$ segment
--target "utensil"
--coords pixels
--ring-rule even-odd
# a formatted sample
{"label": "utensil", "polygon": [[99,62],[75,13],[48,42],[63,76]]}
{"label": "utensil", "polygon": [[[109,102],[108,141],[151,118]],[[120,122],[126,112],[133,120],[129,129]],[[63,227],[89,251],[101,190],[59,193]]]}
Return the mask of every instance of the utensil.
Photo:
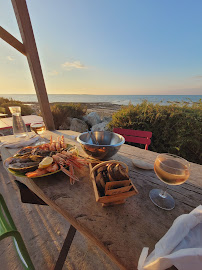
{"label": "utensil", "polygon": [[91,138],[93,143],[94,144],[99,145],[98,141],[97,141],[95,136],[92,130],[90,132],[89,130],[87,131],[90,137],[88,138]]}
{"label": "utensil", "polygon": [[179,185],[183,183],[189,178],[190,174],[190,166],[189,162],[182,158],[175,155],[169,154],[161,154],[157,156],[157,157],[154,164],[154,170],[158,178],[166,184],[166,188],[164,191],[160,189],[155,189],[151,190],[149,194],[150,198],[154,204],[161,208],[165,210],[170,210],[174,208],[175,206],[175,202],[173,198],[170,194],[167,193],[167,189],[168,185]]}
{"label": "utensil", "polygon": [[93,142],[91,135],[90,137],[88,132],[81,133],[77,138],[77,140],[81,145],[83,149],[88,155],[92,157],[100,160],[107,159],[111,157],[117,153],[121,146],[125,141],[125,140],[123,136],[113,132],[107,131],[95,131],[93,133],[98,143],[98,145],[94,143]]}

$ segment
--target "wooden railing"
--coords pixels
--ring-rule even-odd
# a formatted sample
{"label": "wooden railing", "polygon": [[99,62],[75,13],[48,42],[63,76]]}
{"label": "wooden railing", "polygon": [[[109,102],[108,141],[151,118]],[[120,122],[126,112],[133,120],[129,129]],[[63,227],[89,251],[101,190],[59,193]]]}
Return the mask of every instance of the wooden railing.
{"label": "wooden railing", "polygon": [[44,79],[42,71],[39,57],[32,27],[26,2],[25,0],[11,0],[22,39],[23,43],[22,43],[5,30],[3,27],[0,27],[0,37],[14,48],[20,52],[27,57],[28,62],[34,84],[38,100],[43,118],[47,129],[50,130],[55,130],[53,118],[51,111],[47,93]]}

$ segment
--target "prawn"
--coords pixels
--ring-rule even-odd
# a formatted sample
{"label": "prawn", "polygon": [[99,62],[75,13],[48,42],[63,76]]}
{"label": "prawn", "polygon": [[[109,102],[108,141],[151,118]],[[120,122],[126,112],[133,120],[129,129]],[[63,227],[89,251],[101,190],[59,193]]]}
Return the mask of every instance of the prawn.
{"label": "prawn", "polygon": [[54,163],[50,165],[45,169],[49,172],[54,172],[60,169],[59,168],[59,167],[57,163]]}
{"label": "prawn", "polygon": [[61,138],[57,137],[56,146],[56,150],[59,151],[61,150],[60,143],[60,139]]}
{"label": "prawn", "polygon": [[39,169],[35,170],[36,171],[26,173],[26,176],[30,178],[32,178],[43,175],[47,173],[47,170],[45,169]]}
{"label": "prawn", "polygon": [[64,135],[62,135],[61,138],[60,145],[61,143],[61,148],[65,148],[64,149],[66,148],[66,144],[64,139]]}
{"label": "prawn", "polygon": [[50,145],[50,151],[56,151],[56,143],[53,139],[53,141]]}

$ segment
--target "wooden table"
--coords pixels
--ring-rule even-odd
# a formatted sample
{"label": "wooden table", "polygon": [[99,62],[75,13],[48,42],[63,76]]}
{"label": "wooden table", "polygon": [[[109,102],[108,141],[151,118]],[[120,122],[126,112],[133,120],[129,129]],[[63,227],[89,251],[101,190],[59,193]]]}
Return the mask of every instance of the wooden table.
{"label": "wooden table", "polygon": [[[169,186],[168,189],[175,199],[176,205],[172,211],[165,211],[155,206],[149,199],[149,191],[153,188],[158,188],[163,185],[157,178],[153,170],[149,171],[138,169],[132,165],[131,159],[141,159],[153,163],[157,155],[157,153],[140,149],[129,145],[123,145],[118,153],[112,158],[125,162],[129,167],[129,175],[139,192],[139,194],[127,199],[126,204],[103,208],[100,204],[95,202],[95,198],[93,188],[90,177],[85,177],[80,173],[80,181],[71,187],[68,177],[62,173],[60,173],[47,177],[35,179],[17,178],[24,183],[36,194],[51,207],[61,214],[81,233],[88,238],[98,246],[118,265],[120,269],[136,269],[139,257],[143,247],[148,246],[150,253],[154,248],[156,243],[167,231],[178,216],[182,214],[188,213],[201,203],[202,195],[202,183],[201,179],[202,171],[202,166],[191,163],[191,174],[189,180],[181,186]],[[77,145],[80,148],[76,141],[71,140],[70,135],[79,134],[71,131],[59,131],[51,132],[47,131],[45,134],[48,139],[51,133],[55,137],[64,134],[67,142]],[[5,158],[14,154],[17,150],[2,148],[2,157]],[[13,136],[9,136],[11,141]]]}
{"label": "wooden table", "polygon": [[[35,122],[39,122],[43,121],[43,118],[41,116],[33,115],[25,115],[27,116],[22,116],[23,119],[26,125],[26,126],[30,125],[30,124]],[[13,121],[12,117],[8,117],[6,118],[1,118],[0,120],[0,129],[7,129],[12,128],[13,122]],[[1,117],[1,114],[0,116]]]}
{"label": "wooden table", "polygon": [[8,114],[2,113],[0,113],[0,117],[4,117],[8,116]]}

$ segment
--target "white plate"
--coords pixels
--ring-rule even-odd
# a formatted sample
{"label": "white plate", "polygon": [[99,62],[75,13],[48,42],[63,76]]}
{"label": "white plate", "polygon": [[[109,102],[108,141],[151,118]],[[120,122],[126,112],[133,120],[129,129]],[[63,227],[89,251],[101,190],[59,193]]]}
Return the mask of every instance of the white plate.
{"label": "white plate", "polygon": [[147,170],[153,170],[154,167],[153,164],[145,162],[146,161],[135,159],[132,160],[133,165],[134,165],[139,168]]}

